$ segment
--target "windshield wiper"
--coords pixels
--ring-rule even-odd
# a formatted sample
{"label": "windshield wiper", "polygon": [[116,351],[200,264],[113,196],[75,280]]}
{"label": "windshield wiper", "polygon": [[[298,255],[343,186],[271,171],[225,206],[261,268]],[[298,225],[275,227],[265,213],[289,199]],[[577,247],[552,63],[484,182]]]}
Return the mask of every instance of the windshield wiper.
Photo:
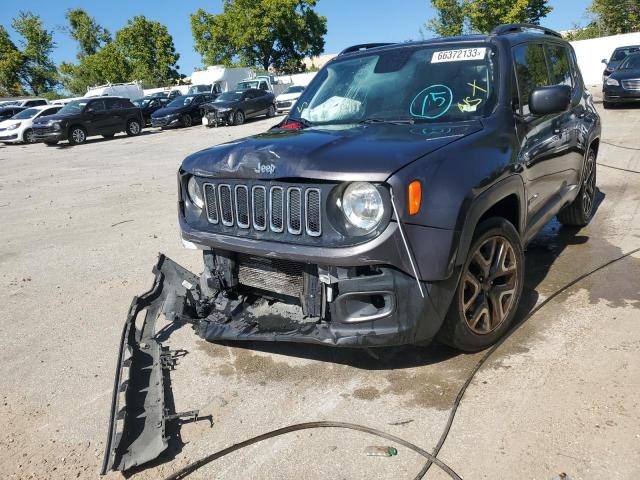
{"label": "windshield wiper", "polygon": [[377,118],[373,117],[362,120],[357,123],[362,124],[369,124],[382,123],[400,125],[411,125],[415,123],[414,119],[409,117],[403,118]]}

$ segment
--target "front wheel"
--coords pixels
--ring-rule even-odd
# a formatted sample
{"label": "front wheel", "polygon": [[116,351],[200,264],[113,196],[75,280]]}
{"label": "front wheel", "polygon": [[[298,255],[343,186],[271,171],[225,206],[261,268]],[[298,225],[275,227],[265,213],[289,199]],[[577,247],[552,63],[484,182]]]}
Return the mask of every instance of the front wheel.
{"label": "front wheel", "polygon": [[75,126],[70,129],[69,134],[69,143],[73,145],[78,145],[82,144],[86,142],[86,133],[83,127]]}
{"label": "front wheel", "polygon": [[244,123],[245,117],[243,112],[239,110],[234,114],[232,124],[236,126],[242,125]]}
{"label": "front wheel", "polygon": [[36,142],[36,139],[34,133],[32,129],[26,129],[23,135],[23,142],[31,144]]}
{"label": "front wheel", "polygon": [[141,125],[139,121],[137,120],[132,120],[134,119],[127,121],[126,130],[126,134],[129,136],[136,136],[140,134],[141,130]]}
{"label": "front wheel", "polygon": [[275,116],[276,112],[275,106],[271,104],[266,115],[268,117],[266,118],[271,118]]}
{"label": "front wheel", "polygon": [[573,202],[565,207],[558,213],[557,218],[563,225],[570,226],[583,227],[587,225],[593,216],[596,190],[596,151],[590,150],[585,161],[583,176],[581,187],[577,197]]}
{"label": "front wheel", "polygon": [[192,117],[188,114],[186,114],[181,117],[181,122],[184,127],[191,127],[193,122]]}
{"label": "front wheel", "polygon": [[501,218],[492,218],[483,222],[477,227],[472,244],[462,269],[456,291],[443,325],[436,338],[443,343],[463,351],[473,352],[482,350],[494,344],[510,327],[521,298],[524,274],[524,256],[519,234],[511,223]]}

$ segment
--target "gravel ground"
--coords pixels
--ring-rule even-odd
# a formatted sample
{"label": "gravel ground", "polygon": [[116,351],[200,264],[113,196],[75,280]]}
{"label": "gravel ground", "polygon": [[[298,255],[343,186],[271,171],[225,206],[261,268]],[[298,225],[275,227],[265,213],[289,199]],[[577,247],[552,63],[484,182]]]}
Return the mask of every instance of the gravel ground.
{"label": "gravel ground", "polygon": [[[266,130],[274,120],[260,120],[238,127],[148,132],[135,138],[94,139],[84,146],[49,148],[42,145],[0,147],[0,272],[3,334],[0,339],[0,472],[3,478],[96,478],[101,463],[119,335],[132,297],[149,289],[157,253],[163,252],[192,271],[200,272],[200,253],[181,248],[176,217],[176,171],[184,156],[207,146]],[[634,255],[580,282],[538,312],[505,343],[471,383],[440,457],[466,478],[523,478],[550,479],[564,471],[573,479],[636,478],[640,475],[640,255]],[[377,361],[363,352],[295,345],[206,343],[185,327],[172,333],[166,344],[190,351],[171,376],[177,411],[198,408],[215,422],[187,423],[161,463],[132,475],[134,479],[158,478],[213,451],[265,431],[302,421],[331,420],[355,422],[387,430],[429,450],[435,445],[457,391],[480,356],[460,354],[438,346],[385,349]],[[591,226],[572,233],[552,221],[529,247],[523,313],[573,278],[640,245],[640,175],[611,168],[640,169],[639,143],[640,109],[603,110],[604,140],[599,158],[598,179],[598,210]],[[204,468],[189,478],[322,479],[363,479],[414,478],[423,459],[402,447],[393,458],[366,457],[363,448],[382,442],[354,431],[317,430],[290,434],[237,452]],[[427,478],[447,478],[433,468]]]}

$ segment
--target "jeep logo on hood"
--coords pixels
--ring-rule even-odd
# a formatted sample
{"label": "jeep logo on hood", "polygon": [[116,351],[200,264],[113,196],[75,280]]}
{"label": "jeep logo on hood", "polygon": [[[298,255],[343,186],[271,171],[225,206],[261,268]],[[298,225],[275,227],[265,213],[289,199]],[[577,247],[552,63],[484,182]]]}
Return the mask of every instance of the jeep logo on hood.
{"label": "jeep logo on hood", "polygon": [[265,173],[272,174],[275,172],[276,166],[273,164],[263,164],[259,161],[257,166],[254,170],[256,174],[261,174]]}

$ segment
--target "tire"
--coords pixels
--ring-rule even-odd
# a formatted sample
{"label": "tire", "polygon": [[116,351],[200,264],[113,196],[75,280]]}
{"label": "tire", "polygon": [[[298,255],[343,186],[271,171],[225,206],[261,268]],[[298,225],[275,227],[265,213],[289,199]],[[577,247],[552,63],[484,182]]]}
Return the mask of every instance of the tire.
{"label": "tire", "polygon": [[269,118],[273,118],[276,114],[276,109],[274,105],[270,105],[270,106],[266,115],[268,119]]}
{"label": "tire", "polygon": [[69,130],[68,140],[71,145],[78,145],[82,144],[86,142],[86,131],[82,127],[78,126],[72,126]]}
{"label": "tire", "polygon": [[28,143],[31,144],[36,143],[36,142],[35,136],[32,129],[28,129],[24,131],[23,135],[23,139],[24,143]]}
{"label": "tire", "polygon": [[462,351],[473,352],[482,350],[490,346],[500,339],[510,327],[521,299],[524,275],[524,255],[520,237],[514,226],[503,218],[491,218],[478,225],[465,262],[462,268],[455,294],[442,326],[436,337],[438,341]]}
{"label": "tire", "polygon": [[59,143],[58,142],[57,140],[51,140],[47,141],[44,141],[45,145],[49,147],[55,146]]}
{"label": "tire", "polygon": [[186,114],[184,114],[181,118],[181,122],[183,127],[191,127],[193,123],[193,120],[190,115]]}
{"label": "tire", "polygon": [[142,129],[141,125],[139,121],[134,119],[132,119],[127,122],[126,129],[126,134],[129,136],[136,136],[140,134]]}
{"label": "tire", "polygon": [[109,139],[114,137],[116,135],[113,133],[109,133],[111,134],[103,134],[102,137],[106,139]]}
{"label": "tire", "polygon": [[244,114],[241,110],[237,110],[233,117],[232,124],[232,125],[237,126],[244,124],[245,118]]}
{"label": "tire", "polygon": [[594,150],[590,150],[584,164],[582,183],[578,195],[574,201],[565,207],[558,213],[557,217],[561,224],[568,226],[581,227],[586,226],[590,221],[593,215],[595,201],[596,187],[596,154]]}

